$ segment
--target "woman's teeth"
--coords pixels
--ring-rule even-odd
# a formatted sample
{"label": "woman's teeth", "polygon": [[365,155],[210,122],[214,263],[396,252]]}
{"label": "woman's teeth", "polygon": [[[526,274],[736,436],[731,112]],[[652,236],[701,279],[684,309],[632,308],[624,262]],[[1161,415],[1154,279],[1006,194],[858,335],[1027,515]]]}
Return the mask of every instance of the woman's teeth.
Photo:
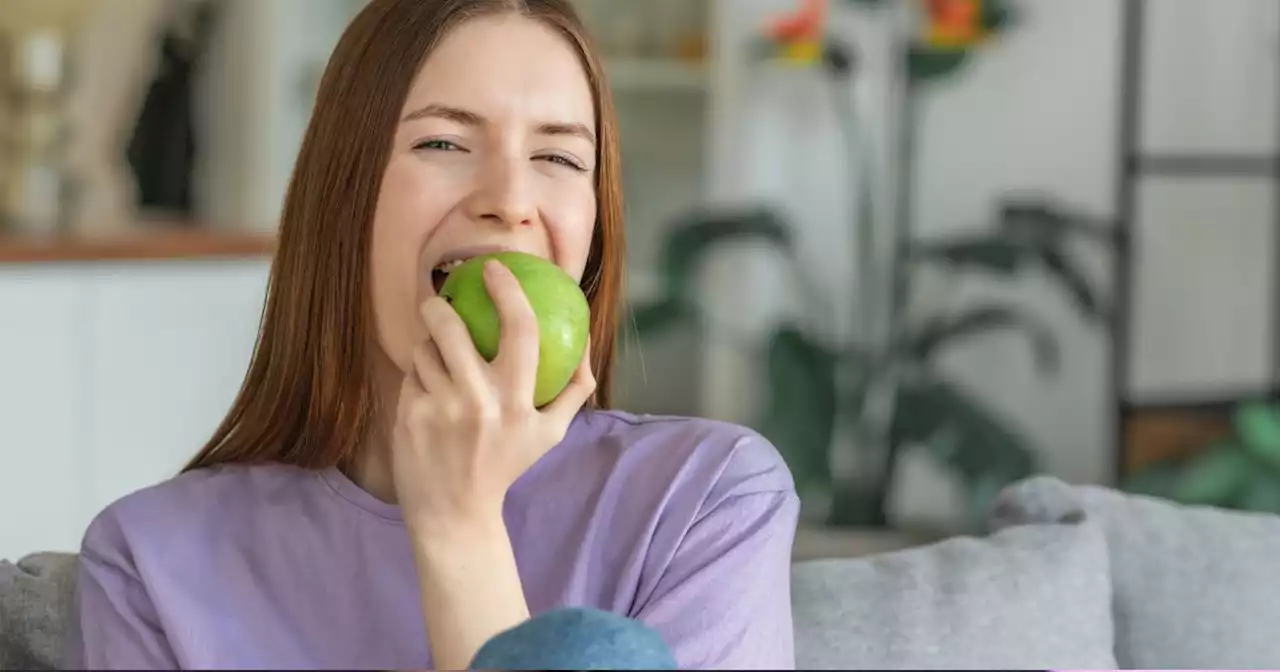
{"label": "woman's teeth", "polygon": [[436,266],[433,271],[439,272],[447,274],[461,265],[466,261],[464,260],[460,259],[442,263]]}

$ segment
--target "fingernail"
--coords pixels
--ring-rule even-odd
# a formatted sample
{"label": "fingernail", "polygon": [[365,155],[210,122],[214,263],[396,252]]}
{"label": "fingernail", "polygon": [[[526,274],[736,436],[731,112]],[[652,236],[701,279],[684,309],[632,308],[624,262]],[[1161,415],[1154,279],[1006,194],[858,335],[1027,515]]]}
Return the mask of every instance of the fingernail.
{"label": "fingernail", "polygon": [[490,278],[495,277],[502,272],[502,264],[496,260],[490,260],[485,263],[484,271]]}

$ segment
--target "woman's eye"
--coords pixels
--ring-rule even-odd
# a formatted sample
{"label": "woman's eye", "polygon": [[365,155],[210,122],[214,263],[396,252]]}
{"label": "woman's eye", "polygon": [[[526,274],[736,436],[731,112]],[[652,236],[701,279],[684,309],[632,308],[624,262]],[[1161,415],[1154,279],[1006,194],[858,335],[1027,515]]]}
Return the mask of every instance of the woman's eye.
{"label": "woman's eye", "polygon": [[565,166],[578,172],[586,172],[586,168],[577,162],[570,158],[558,155],[548,155],[540,158],[545,160]]}
{"label": "woman's eye", "polygon": [[418,150],[449,151],[460,151],[462,148],[455,143],[447,140],[442,140],[436,139],[434,140],[427,140],[419,142],[414,148]]}

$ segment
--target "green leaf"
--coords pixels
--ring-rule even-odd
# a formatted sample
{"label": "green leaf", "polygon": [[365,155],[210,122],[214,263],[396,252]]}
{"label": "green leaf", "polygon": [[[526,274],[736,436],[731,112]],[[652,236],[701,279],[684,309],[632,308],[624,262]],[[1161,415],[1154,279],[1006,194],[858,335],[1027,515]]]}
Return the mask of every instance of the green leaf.
{"label": "green leaf", "polygon": [[1256,470],[1249,475],[1240,492],[1233,502],[1233,508],[1248,511],[1276,514],[1280,514],[1280,478],[1273,472],[1265,470]]}
{"label": "green leaf", "polygon": [[1005,275],[1011,275],[1020,269],[1034,257],[1034,251],[1021,244],[989,235],[957,237],[949,240],[936,240],[916,242],[909,247],[909,255],[912,261],[938,263],[952,267],[969,268]]}
{"label": "green leaf", "polygon": [[1179,482],[1180,472],[1178,463],[1162,462],[1147,466],[1127,477],[1121,485],[1121,489],[1134,494],[1161,498],[1175,501]]}
{"label": "green leaf", "polygon": [[937,79],[951,74],[958,70],[967,60],[969,53],[968,49],[939,49],[916,46],[909,49],[907,55],[907,71],[910,78],[915,81],[928,81]]}
{"label": "green leaf", "polygon": [[781,249],[788,257],[794,254],[793,236],[789,226],[779,217],[767,209],[757,209],[744,212],[698,212],[675,224],[664,237],[658,262],[662,284],[662,300],[684,306],[693,306],[697,304],[696,278],[700,265],[710,253],[723,246],[744,241],[762,241]]}
{"label": "green leaf", "polygon": [[1085,274],[1063,253],[1056,249],[1042,249],[1041,260],[1049,274],[1062,284],[1081,314],[1086,318],[1096,322],[1105,323],[1110,321],[1110,310],[1103,305]]}
{"label": "green leaf", "polygon": [[785,325],[772,336],[768,349],[768,396],[759,429],[778,449],[788,464],[799,489],[817,486],[829,486],[832,481],[829,454],[838,408],[836,378],[838,359],[837,355],[799,330]]}
{"label": "green leaf", "polygon": [[1218,506],[1229,506],[1244,488],[1254,466],[1248,455],[1231,441],[1217,442],[1213,447],[1188,459],[1181,469],[1173,496],[1175,500],[1183,503]]}
{"label": "green leaf", "polygon": [[1000,203],[998,228],[1006,234],[1033,239],[1046,246],[1056,246],[1073,237],[1083,237],[1108,246],[1116,244],[1120,230],[1116,227],[1101,223],[1093,219],[1070,213],[1042,199],[1004,198]]}
{"label": "green leaf", "polygon": [[1237,409],[1234,419],[1235,430],[1239,434],[1243,449],[1259,461],[1276,469],[1280,469],[1280,414],[1274,406],[1261,402],[1244,403]]}
{"label": "green leaf", "polygon": [[921,326],[910,337],[906,345],[909,356],[920,362],[928,362],[944,347],[965,339],[1000,330],[1019,330],[1028,336],[1037,366],[1044,372],[1056,370],[1060,359],[1058,344],[1050,328],[1031,314],[1012,306],[997,304],[988,304],[974,307],[955,315],[941,316]]}
{"label": "green leaf", "polygon": [[697,317],[698,313],[693,307],[687,304],[669,300],[659,300],[630,307],[631,322],[637,334],[641,336],[673,327],[687,322]]}
{"label": "green leaf", "polygon": [[964,484],[969,495],[972,516],[984,515],[994,494],[1007,485],[1031,475],[1037,470],[1035,455],[1027,448],[1027,440],[975,398],[954,385],[940,380],[920,380],[905,383],[900,387],[894,419],[894,436],[897,441],[923,445]]}
{"label": "green leaf", "polygon": [[997,33],[1008,29],[1017,18],[1015,12],[1006,3],[999,0],[986,0],[982,6],[982,12],[981,21],[984,28],[991,33]]}
{"label": "green leaf", "polygon": [[[896,392],[894,414],[892,421],[892,435],[896,443],[932,443],[948,421],[952,409],[948,399],[938,391],[934,385],[920,381],[901,381]],[[940,442],[934,446],[944,454],[949,446]],[[947,461],[947,455],[942,455],[943,462]]]}

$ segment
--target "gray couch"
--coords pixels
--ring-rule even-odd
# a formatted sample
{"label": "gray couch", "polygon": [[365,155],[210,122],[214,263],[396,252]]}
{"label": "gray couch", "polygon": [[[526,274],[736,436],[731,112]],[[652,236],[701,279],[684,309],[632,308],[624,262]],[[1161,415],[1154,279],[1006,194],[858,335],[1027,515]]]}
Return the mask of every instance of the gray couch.
{"label": "gray couch", "polygon": [[[1035,478],[1006,490],[992,514],[990,535],[982,538],[956,538],[919,548],[861,558],[804,561],[794,565],[793,588],[798,665],[803,668],[1206,669],[1280,668],[1280,566],[1280,517],[1186,507],[1090,487],[1073,487],[1049,478]],[[43,554],[0,566],[0,669],[54,668],[72,596],[73,555]]]}

